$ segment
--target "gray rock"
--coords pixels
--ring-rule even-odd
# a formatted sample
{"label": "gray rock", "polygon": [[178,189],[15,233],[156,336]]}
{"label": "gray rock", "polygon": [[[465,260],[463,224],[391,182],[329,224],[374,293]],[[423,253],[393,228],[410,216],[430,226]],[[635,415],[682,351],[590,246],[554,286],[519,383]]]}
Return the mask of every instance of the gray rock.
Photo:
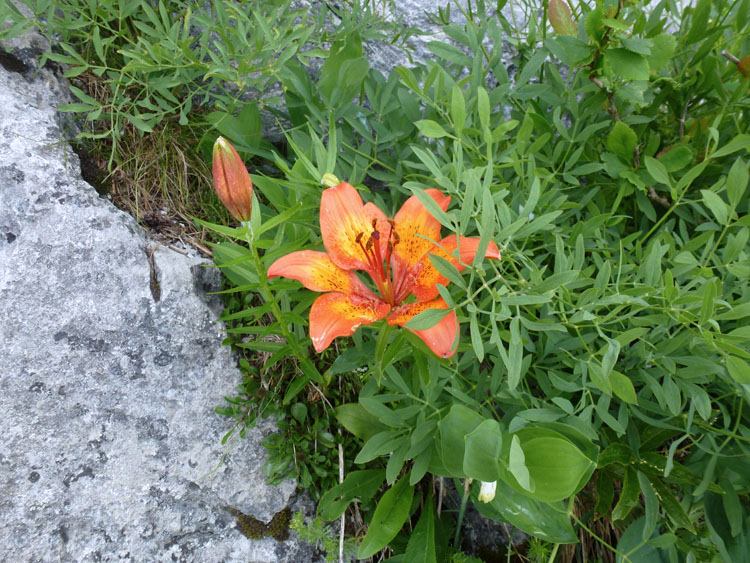
{"label": "gray rock", "polygon": [[[242,378],[228,349],[221,346],[222,328],[215,320],[222,304],[205,289],[219,287],[218,273],[190,252],[177,252],[146,240],[131,217],[118,210],[80,178],[78,159],[68,146],[56,112],[64,86],[50,72],[34,78],[0,68],[0,343],[2,347],[0,378],[0,557],[7,561],[311,561],[313,550],[294,540],[282,543],[270,538],[252,542],[237,530],[233,510],[267,521],[291,502],[296,483],[289,481],[278,487],[265,486],[262,465],[266,456],[259,439],[274,428],[268,422],[225,448],[219,442],[231,424],[212,411]],[[151,283],[150,254],[159,286]]]}
{"label": "gray rock", "polygon": [[[407,40],[405,50],[386,43],[369,41],[366,45],[371,66],[386,75],[397,66],[413,66],[425,64],[434,59],[434,55],[427,49],[428,42],[437,41],[454,44],[456,43],[442,31],[442,26],[435,21],[439,10],[450,10],[450,22],[462,25],[466,24],[466,19],[456,5],[454,0],[394,0],[385,4],[385,19],[389,21],[400,21],[405,28],[413,27],[421,31]],[[530,16],[518,3],[508,2],[502,11],[502,15],[512,22],[516,21],[520,29],[524,28]],[[468,11],[470,5],[476,10],[476,1],[458,0],[462,10]],[[497,13],[492,8],[493,2],[486,2],[488,14],[493,15]],[[511,64],[509,51],[508,64]]]}

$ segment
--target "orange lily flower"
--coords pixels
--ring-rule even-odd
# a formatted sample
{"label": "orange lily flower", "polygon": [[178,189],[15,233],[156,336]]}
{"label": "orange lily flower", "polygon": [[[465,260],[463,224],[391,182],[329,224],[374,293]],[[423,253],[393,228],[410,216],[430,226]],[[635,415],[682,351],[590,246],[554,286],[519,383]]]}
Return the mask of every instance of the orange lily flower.
{"label": "orange lily flower", "polygon": [[[478,238],[460,237],[453,235],[440,239],[440,224],[424,207],[415,196],[409,197],[392,221],[372,203],[364,204],[358,192],[348,182],[323,190],[320,214],[321,233],[326,252],[304,250],[291,253],[275,261],[268,270],[268,278],[279,276],[300,281],[307,289],[325,293],[316,299],[310,310],[310,334],[316,351],[320,352],[329,346],[335,337],[352,335],[360,325],[373,323],[387,317],[388,324],[403,326],[416,315],[427,309],[447,309],[448,305],[438,295],[437,284],[448,285],[448,280],[441,275],[430,262],[429,255],[436,254],[451,261],[459,271],[474,261],[479,242]],[[446,358],[454,355],[458,341],[458,322],[455,312],[451,311],[432,327],[424,330],[412,330],[436,355]],[[437,189],[431,189],[426,191],[444,211],[451,200]],[[370,290],[356,274],[356,270],[364,270],[371,278],[379,295]],[[500,254],[495,242],[490,242],[485,257],[500,259]],[[460,262],[452,254],[460,245]],[[413,294],[417,301],[406,301]]]}

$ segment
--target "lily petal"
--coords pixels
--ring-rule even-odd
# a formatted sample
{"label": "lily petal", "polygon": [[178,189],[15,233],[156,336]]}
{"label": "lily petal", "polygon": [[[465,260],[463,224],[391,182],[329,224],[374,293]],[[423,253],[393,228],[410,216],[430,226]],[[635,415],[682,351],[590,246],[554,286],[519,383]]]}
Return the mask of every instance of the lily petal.
{"label": "lily petal", "polygon": [[[403,205],[394,218],[394,228],[397,236],[393,251],[393,255],[407,271],[413,267],[434,245],[434,241],[439,241],[441,225],[427,210],[415,196],[410,196]],[[443,195],[438,189],[429,189],[425,192],[434,199],[441,209],[446,210],[450,202],[451,197]]]}
{"label": "lily petal", "polygon": [[[412,291],[419,301],[428,301],[438,296],[437,283],[445,286],[450,282],[439,273],[430,260],[429,255],[433,254],[449,260],[458,271],[464,270],[466,266],[474,263],[480,239],[473,237],[460,237],[459,259],[457,260],[454,255],[459,245],[459,238],[455,235],[451,235],[440,240],[440,246],[435,246],[429,253],[424,256],[413,270],[413,284]],[[494,241],[490,241],[484,256],[485,258],[500,259],[500,252]]]}
{"label": "lily petal", "polygon": [[318,297],[311,307],[309,320],[310,332],[314,347],[317,352],[321,352],[330,345],[334,338],[341,336],[349,336],[355,332],[360,325],[373,323],[385,317],[391,309],[390,305],[376,298],[375,299],[340,293],[327,293]]}
{"label": "lily petal", "polygon": [[386,217],[382,211],[372,204],[364,205],[358,192],[353,186],[344,182],[335,187],[324,190],[321,197],[320,218],[321,232],[324,244],[330,258],[336,265],[345,270],[361,269],[370,272],[377,269],[382,269],[382,265],[374,264],[363,249],[375,230],[385,234],[377,241],[373,239],[373,244],[379,244],[382,256],[387,246],[387,237],[390,227]]}
{"label": "lily petal", "polygon": [[[437,355],[444,358],[450,357],[455,353],[458,342],[458,321],[455,312],[451,311],[431,328],[424,330],[410,330],[425,342],[430,349]],[[405,325],[411,318],[428,309],[448,309],[449,307],[441,297],[432,301],[408,303],[394,308],[387,321],[391,325]]]}
{"label": "lily petal", "polygon": [[269,267],[267,275],[271,278],[279,276],[300,281],[306,288],[319,292],[326,292],[330,291],[358,295],[365,297],[375,298],[375,296],[357,276],[354,272],[341,269],[332,261],[326,253],[314,251],[304,250],[290,253],[278,259]]}

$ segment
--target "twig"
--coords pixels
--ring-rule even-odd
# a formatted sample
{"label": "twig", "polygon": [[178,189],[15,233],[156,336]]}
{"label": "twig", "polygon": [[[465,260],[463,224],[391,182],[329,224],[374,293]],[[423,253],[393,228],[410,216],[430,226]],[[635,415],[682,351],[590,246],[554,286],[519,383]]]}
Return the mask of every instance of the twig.
{"label": "twig", "polygon": [[197,249],[200,252],[209,258],[213,258],[212,250],[201,242],[196,239],[192,237],[187,238],[187,242]]}
{"label": "twig", "polygon": [[589,77],[592,82],[598,87],[604,91],[605,87],[603,83],[598,77],[591,75]]}
{"label": "twig", "polygon": [[670,208],[671,204],[668,198],[664,196],[659,195],[655,190],[653,186],[648,186],[648,197],[657,203],[666,208]]}
{"label": "twig", "polygon": [[442,476],[438,478],[439,488],[438,501],[437,510],[437,514],[440,518],[442,507],[442,502],[444,494],[444,481]]}
{"label": "twig", "polygon": [[737,64],[741,61],[738,58],[728,51],[727,50],[723,50],[721,54],[726,58],[735,64]]}

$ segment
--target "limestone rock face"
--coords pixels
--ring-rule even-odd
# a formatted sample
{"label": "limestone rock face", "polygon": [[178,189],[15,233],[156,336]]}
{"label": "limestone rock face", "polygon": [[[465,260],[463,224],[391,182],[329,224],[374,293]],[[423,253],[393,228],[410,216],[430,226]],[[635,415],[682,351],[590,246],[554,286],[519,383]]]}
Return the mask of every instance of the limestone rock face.
{"label": "limestone rock face", "polygon": [[206,292],[221,288],[218,273],[189,252],[178,252],[146,240],[131,217],[118,210],[81,179],[78,160],[66,142],[57,110],[66,87],[47,70],[34,77],[31,72],[11,72],[0,66],[0,403],[0,558],[7,561],[312,561],[312,550],[293,539],[282,543],[270,538],[251,542],[236,529],[235,510],[267,522],[289,504],[296,487],[290,480],[277,487],[266,486],[262,472],[265,455],[259,439],[274,428],[270,423],[223,448],[219,442],[231,423],[212,411],[242,378],[228,349],[221,346],[222,328],[216,321],[222,303]]}
{"label": "limestone rock face", "polygon": [[[406,43],[408,53],[401,49],[385,43],[369,41],[365,45],[371,66],[386,75],[396,67],[401,65],[409,67],[427,63],[435,57],[427,46],[430,41],[454,43],[452,39],[442,31],[441,25],[435,21],[440,9],[451,16],[449,21],[462,26],[467,21],[453,0],[394,0],[384,3],[385,16],[388,21],[402,21],[404,26],[417,28],[421,32],[409,38]],[[510,22],[516,22],[519,29],[523,29],[530,17],[537,16],[527,12],[519,3],[508,2],[501,12]],[[462,11],[468,11],[471,6],[477,6],[475,1],[459,0]],[[504,45],[507,55],[506,66],[512,65],[514,53]],[[488,14],[492,14],[495,2],[486,2]]]}

